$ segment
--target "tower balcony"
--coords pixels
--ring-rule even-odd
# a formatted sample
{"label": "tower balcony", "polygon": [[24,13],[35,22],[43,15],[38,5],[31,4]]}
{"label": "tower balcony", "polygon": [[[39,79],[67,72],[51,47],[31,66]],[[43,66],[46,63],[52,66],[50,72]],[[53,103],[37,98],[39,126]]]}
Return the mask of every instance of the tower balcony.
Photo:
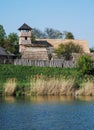
{"label": "tower balcony", "polygon": [[19,37],[31,37],[31,31],[27,32],[19,32]]}
{"label": "tower balcony", "polygon": [[31,40],[19,40],[19,44],[26,45],[31,44]]}

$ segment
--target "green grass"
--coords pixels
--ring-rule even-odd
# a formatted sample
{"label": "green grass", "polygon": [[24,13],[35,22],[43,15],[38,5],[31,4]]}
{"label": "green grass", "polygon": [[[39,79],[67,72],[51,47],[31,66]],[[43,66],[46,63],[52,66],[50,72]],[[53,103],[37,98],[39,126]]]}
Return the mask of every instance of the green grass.
{"label": "green grass", "polygon": [[9,78],[16,78],[19,83],[20,83],[20,82],[24,84],[27,80],[28,83],[29,79],[33,78],[37,78],[41,76],[45,77],[46,78],[60,78],[71,79],[69,78],[73,79],[71,78],[78,80],[80,83],[83,80],[94,80],[93,76],[88,75],[84,75],[80,74],[79,73],[76,68],[64,68],[48,67],[40,67],[24,66],[18,66],[20,65],[15,66],[10,64],[0,64],[0,83],[6,82],[5,81]]}
{"label": "green grass", "polygon": [[0,67],[0,80],[6,80],[8,78],[18,78],[16,79],[21,80],[23,81],[29,78],[29,77],[33,77],[37,75],[41,75],[47,77],[54,77],[58,78],[62,76],[66,76],[64,77],[69,78],[71,75],[71,77],[75,77],[75,76],[77,73],[76,69],[72,68],[73,69],[65,68],[59,68],[51,67],[53,68],[49,67],[37,67],[25,66],[21,66],[7,65],[1,64]]}

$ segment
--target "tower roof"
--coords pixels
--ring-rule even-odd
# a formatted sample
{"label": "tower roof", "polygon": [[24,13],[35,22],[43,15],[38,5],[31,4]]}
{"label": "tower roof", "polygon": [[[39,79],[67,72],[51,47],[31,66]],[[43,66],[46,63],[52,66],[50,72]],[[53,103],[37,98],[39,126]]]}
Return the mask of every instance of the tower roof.
{"label": "tower roof", "polygon": [[32,30],[32,28],[25,23],[19,28],[17,29],[19,30]]}

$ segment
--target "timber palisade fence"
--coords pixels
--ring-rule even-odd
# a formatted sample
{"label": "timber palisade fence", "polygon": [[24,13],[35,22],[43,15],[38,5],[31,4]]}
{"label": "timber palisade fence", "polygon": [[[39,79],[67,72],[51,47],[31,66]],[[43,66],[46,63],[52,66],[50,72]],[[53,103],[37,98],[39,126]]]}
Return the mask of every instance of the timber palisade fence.
{"label": "timber palisade fence", "polygon": [[62,59],[50,60],[38,60],[24,59],[15,59],[14,61],[14,65],[30,66],[34,66],[47,67],[60,67],[64,68],[62,67],[66,68],[70,68],[75,67],[76,62],[73,60],[66,60]]}

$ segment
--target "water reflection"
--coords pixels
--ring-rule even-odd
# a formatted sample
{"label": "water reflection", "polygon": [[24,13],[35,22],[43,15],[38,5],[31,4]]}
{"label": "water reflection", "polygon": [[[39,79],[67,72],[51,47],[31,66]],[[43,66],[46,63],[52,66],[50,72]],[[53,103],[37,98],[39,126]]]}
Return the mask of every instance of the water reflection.
{"label": "water reflection", "polygon": [[4,101],[9,103],[13,103],[17,101],[21,101],[19,100],[23,101],[21,100],[28,102],[41,103],[50,102],[48,103],[52,102],[50,103],[63,102],[67,102],[76,100],[85,101],[94,101],[94,96],[79,96],[75,97],[71,96],[38,96],[24,97],[16,97],[18,98],[11,96],[6,97],[0,98],[0,101]]}
{"label": "water reflection", "polygon": [[55,101],[55,103],[59,101],[63,101],[61,102],[66,101],[70,101],[74,100],[74,97],[64,96],[35,96],[37,97],[32,97],[30,98],[32,102],[33,101],[38,103],[49,102],[54,103]]}
{"label": "water reflection", "polygon": [[76,98],[80,100],[83,101],[94,101],[94,96],[80,96]]}

